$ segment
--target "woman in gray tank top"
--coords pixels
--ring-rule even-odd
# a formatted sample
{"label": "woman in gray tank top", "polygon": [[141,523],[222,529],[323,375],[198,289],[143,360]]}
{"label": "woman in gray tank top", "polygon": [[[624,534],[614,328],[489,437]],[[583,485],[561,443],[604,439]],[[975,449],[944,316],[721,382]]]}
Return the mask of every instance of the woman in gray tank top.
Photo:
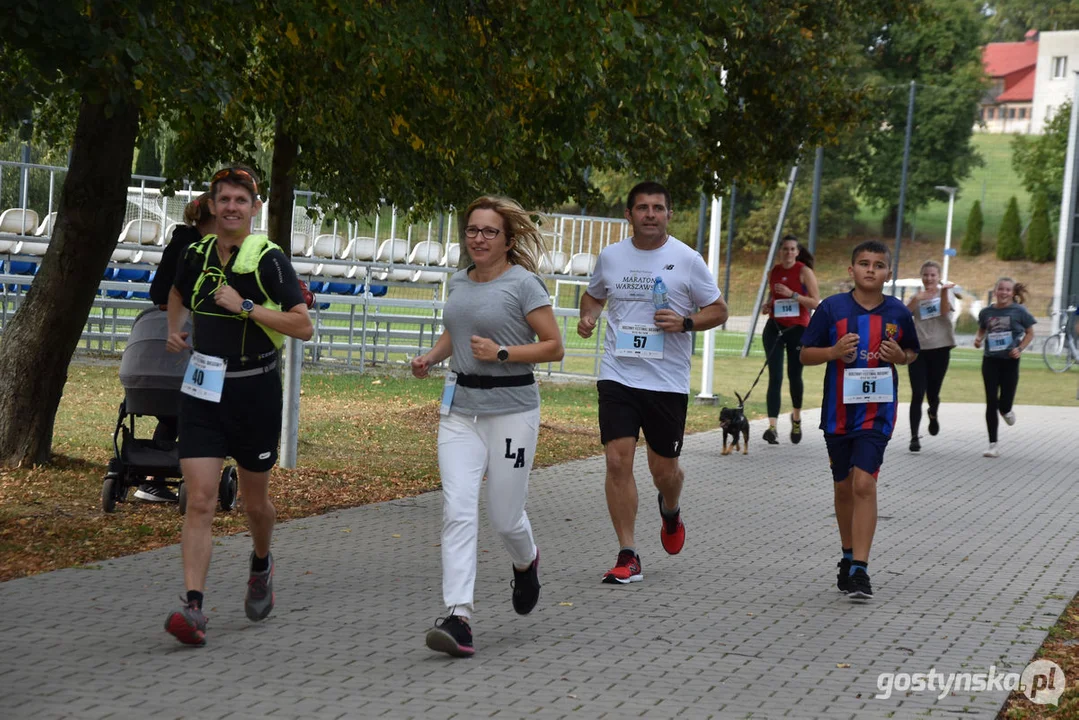
{"label": "woman in gray tank top", "polygon": [[428,377],[430,367],[450,358],[442,400],[438,439],[438,454],[443,496],[442,562],[443,568],[443,599],[448,612],[425,635],[428,648],[462,658],[474,654],[471,624],[477,562],[479,493],[486,476],[488,518],[512,559],[512,605],[521,616],[532,611],[539,598],[538,564],[539,555],[525,508],[529,476],[535,454],[539,428],[539,395],[532,364],[561,360],[564,350],[546,285],[535,271],[544,249],[539,230],[519,204],[507,198],[482,197],[474,201],[462,216],[465,220],[461,240],[461,269],[450,278],[443,316],[444,331],[430,351],[411,360],[412,372],[418,378]]}
{"label": "woman in gray tank top", "polygon": [[954,283],[941,283],[941,264],[931,260],[922,264],[921,275],[924,289],[913,296],[907,304],[912,313],[921,349],[916,360],[908,366],[912,396],[909,414],[911,433],[910,452],[919,452],[921,448],[919,433],[923,400],[928,396],[928,431],[931,436],[937,435],[940,428],[938,415],[940,392],[949,363],[951,350],[956,344],[950,314],[952,309],[950,291]]}

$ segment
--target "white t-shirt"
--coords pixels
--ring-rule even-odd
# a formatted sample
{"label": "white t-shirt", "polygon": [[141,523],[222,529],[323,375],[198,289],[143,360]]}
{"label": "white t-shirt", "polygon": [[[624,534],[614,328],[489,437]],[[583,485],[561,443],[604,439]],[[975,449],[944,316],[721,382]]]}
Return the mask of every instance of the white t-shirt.
{"label": "white t-shirt", "polygon": [[[667,241],[659,248],[646,251],[635,248],[630,237],[604,248],[599,255],[587,292],[594,298],[607,301],[608,322],[599,380],[612,380],[633,388],[688,394],[692,341],[690,333],[656,333],[652,292],[656,275],[661,276],[667,288],[670,309],[683,316],[689,316],[699,308],[713,303],[722,296],[701,254],[670,235]],[[647,356],[634,355],[634,344],[647,351]],[[656,346],[662,343],[662,357],[654,357]]]}

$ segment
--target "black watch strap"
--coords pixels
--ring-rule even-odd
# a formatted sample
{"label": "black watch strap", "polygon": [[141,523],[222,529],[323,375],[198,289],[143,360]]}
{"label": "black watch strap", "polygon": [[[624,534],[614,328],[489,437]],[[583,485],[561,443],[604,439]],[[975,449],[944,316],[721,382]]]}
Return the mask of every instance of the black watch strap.
{"label": "black watch strap", "polygon": [[683,325],[682,332],[688,332],[694,330],[694,324],[692,318],[687,316],[683,320]]}

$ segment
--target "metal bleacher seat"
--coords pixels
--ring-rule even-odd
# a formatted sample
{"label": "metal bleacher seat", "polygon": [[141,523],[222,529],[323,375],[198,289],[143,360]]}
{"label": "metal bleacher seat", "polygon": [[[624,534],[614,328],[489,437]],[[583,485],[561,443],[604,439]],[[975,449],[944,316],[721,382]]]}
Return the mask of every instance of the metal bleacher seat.
{"label": "metal bleacher seat", "polygon": [[[438,266],[441,260],[443,252],[441,243],[434,241],[421,241],[414,246],[407,261],[411,265],[417,265]],[[446,276],[445,272],[418,270],[412,274],[411,281],[418,283],[433,283],[441,281]]]}
{"label": "metal bleacher seat", "polygon": [[[118,239],[118,244],[139,245],[155,245],[160,232],[160,225],[157,221],[136,219],[128,222],[123,229]],[[111,259],[115,262],[137,262],[142,251],[121,247],[117,247],[114,251]]]}
{"label": "metal bleacher seat", "polygon": [[[409,252],[407,239],[399,238],[384,240],[379,248],[375,258],[375,262],[401,264],[406,262]],[[412,271],[393,268],[395,269],[374,271],[373,275],[377,279],[398,282],[410,280],[412,275]]]}
{"label": "metal bleacher seat", "polygon": [[546,252],[541,258],[539,265],[539,270],[540,274],[547,274],[560,273],[567,264],[567,259],[564,252],[556,250]]}
{"label": "metal bleacher seat", "polygon": [[594,270],[597,258],[592,253],[575,253],[570,259],[564,270],[563,274],[567,275],[582,276],[590,276]]}
{"label": "metal bleacher seat", "polygon": [[309,275],[316,271],[316,264],[307,260],[310,256],[310,250],[308,247],[308,237],[305,233],[299,232],[293,232],[291,243],[291,259],[294,270],[299,275]]}
{"label": "metal bleacher seat", "polygon": [[[318,259],[341,260],[347,248],[347,242],[344,237],[334,234],[320,234],[315,239],[312,245],[312,257]],[[317,274],[328,277],[345,277],[352,268],[345,264],[323,263]]]}
{"label": "metal bleacher seat", "polygon": [[452,268],[456,268],[460,259],[460,243],[449,243],[446,247],[445,254],[439,264],[445,267]]}
{"label": "metal bleacher seat", "polygon": [[[39,219],[35,210],[16,208],[12,208],[3,211],[0,215],[0,233],[12,235],[29,235],[36,229]],[[0,238],[0,252],[18,251],[16,246],[21,244],[19,240],[12,238]]]}

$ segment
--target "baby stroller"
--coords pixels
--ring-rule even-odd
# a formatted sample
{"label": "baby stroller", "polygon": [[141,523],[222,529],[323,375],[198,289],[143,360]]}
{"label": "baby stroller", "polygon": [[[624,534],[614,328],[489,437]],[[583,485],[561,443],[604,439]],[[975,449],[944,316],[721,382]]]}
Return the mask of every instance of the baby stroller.
{"label": "baby stroller", "polygon": [[[151,439],[138,438],[136,431],[136,417],[158,418],[164,428],[174,428],[180,402],[180,390],[190,352],[171,353],[166,350],[168,331],[167,313],[155,307],[141,312],[133,323],[127,345],[121,360],[120,379],[126,393],[120,405],[113,438],[114,456],[109,462],[101,493],[102,509],[107,513],[113,512],[117,502],[125,502],[130,488],[145,485],[177,487],[180,514],[185,514],[187,496],[174,437],[162,437],[160,431]],[[236,504],[238,483],[235,465],[225,465],[219,485],[219,503],[222,510],[230,511]]]}

